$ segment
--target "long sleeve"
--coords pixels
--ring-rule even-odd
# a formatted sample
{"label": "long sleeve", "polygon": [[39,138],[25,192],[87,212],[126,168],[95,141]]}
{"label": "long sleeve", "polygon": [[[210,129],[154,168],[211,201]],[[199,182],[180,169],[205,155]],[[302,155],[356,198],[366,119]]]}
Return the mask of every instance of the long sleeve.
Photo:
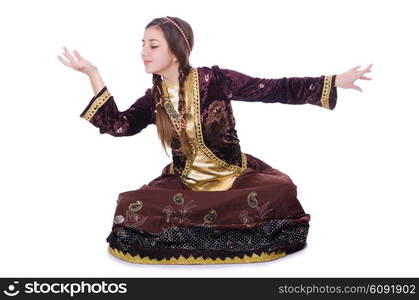
{"label": "long sleeve", "polygon": [[79,116],[85,119],[95,126],[99,128],[101,134],[106,133],[116,137],[125,136],[130,136],[138,133],[150,124],[154,123],[154,102],[151,93],[151,89],[147,89],[144,96],[139,98],[126,110],[122,112],[119,111],[113,97],[105,86],[97,95],[92,98],[87,106]]}
{"label": "long sleeve", "polygon": [[307,103],[320,106],[332,110],[335,108],[337,99],[337,89],[335,86],[336,75],[323,75],[319,77],[285,77],[278,79],[268,79],[252,77],[236,71],[227,69],[222,69],[215,65],[212,69],[221,90],[227,99],[240,101],[257,102],[273,103],[277,102],[287,104],[305,104]]}

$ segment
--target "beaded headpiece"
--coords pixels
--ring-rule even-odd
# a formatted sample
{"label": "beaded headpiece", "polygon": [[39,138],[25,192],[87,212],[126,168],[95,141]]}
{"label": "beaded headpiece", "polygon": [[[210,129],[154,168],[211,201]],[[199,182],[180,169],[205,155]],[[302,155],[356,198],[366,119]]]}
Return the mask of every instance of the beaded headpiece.
{"label": "beaded headpiece", "polygon": [[178,24],[174,22],[171,18],[167,17],[164,18],[166,19],[170,22],[175,26],[176,26],[179,31],[183,37],[186,45],[189,51],[189,53],[191,52],[191,48],[188,40],[185,33],[184,32]]}

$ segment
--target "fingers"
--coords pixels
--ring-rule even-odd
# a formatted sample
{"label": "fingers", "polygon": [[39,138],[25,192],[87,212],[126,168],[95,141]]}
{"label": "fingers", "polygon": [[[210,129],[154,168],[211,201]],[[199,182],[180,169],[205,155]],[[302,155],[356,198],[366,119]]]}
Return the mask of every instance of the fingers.
{"label": "fingers", "polygon": [[[360,72],[371,72],[371,70],[370,70],[373,64],[370,64],[369,66],[362,71]],[[352,71],[356,71],[357,69],[361,67],[361,65],[358,66],[351,69],[349,70]]]}
{"label": "fingers", "polygon": [[60,56],[59,55],[57,56],[60,61],[65,65],[70,67],[71,65]]}
{"label": "fingers", "polygon": [[76,63],[75,59],[73,57],[66,47],[62,47],[64,48],[64,52],[63,55],[72,63]]}
{"label": "fingers", "polygon": [[77,50],[73,50],[73,51],[75,55],[78,60],[83,60],[83,57],[79,54]]}
{"label": "fingers", "polygon": [[363,72],[363,74],[369,72],[371,72],[371,69],[370,71],[372,64],[371,64],[361,72]]}
{"label": "fingers", "polygon": [[371,72],[370,67],[371,69],[372,64],[370,64],[367,68],[362,71],[361,70],[360,79],[369,80],[371,80],[371,78],[364,76],[362,76],[366,73]]}
{"label": "fingers", "polygon": [[[370,70],[373,64],[370,64],[368,67],[361,71],[359,72],[365,72],[363,73],[370,72],[372,71]],[[351,69],[349,70],[352,71],[356,71],[357,69],[361,67],[361,65],[358,66]]]}
{"label": "fingers", "polygon": [[373,79],[372,78],[364,76],[363,75],[368,72],[371,72],[371,68],[373,64],[370,64],[368,67],[363,70],[356,70],[358,69],[362,66],[360,65],[355,67],[347,71],[352,73],[348,73],[348,78],[352,78],[352,86],[348,87],[357,90],[361,92],[362,92],[362,89],[358,86],[353,84],[354,81],[358,79],[369,80]]}
{"label": "fingers", "polygon": [[361,93],[362,91],[362,90],[359,86],[353,85],[352,88],[360,91]]}

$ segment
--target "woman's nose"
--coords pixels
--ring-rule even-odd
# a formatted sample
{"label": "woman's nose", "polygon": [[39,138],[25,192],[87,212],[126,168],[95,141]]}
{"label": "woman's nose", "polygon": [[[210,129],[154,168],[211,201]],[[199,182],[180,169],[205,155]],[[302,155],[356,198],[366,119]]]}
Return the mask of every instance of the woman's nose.
{"label": "woman's nose", "polygon": [[145,49],[144,47],[141,52],[142,57],[145,58],[146,57],[148,53]]}

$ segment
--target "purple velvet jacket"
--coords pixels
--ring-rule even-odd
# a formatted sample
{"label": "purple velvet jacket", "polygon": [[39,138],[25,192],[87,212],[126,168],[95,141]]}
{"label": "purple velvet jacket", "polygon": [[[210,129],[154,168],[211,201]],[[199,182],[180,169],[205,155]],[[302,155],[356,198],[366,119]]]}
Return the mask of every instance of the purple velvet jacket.
{"label": "purple velvet jacket", "polygon": [[[202,130],[203,141],[207,148],[217,157],[228,164],[240,167],[243,165],[239,141],[235,127],[235,121],[231,105],[231,100],[252,102],[295,104],[314,104],[331,110],[335,109],[337,98],[337,89],[335,83],[336,75],[332,75],[316,77],[285,77],[278,79],[268,79],[252,77],[233,70],[220,68],[216,65],[211,67],[197,67],[198,78],[197,82],[200,99],[200,119]],[[105,86],[97,95],[92,98],[80,116],[84,118],[100,129],[100,133],[106,133],[117,137],[133,135],[138,133],[149,125],[155,123],[155,102],[151,96],[151,88],[147,89],[144,95],[136,100],[127,110],[120,112],[113,98]],[[185,167],[186,158],[180,150],[180,142],[176,136],[171,144],[174,173],[180,175]]]}

